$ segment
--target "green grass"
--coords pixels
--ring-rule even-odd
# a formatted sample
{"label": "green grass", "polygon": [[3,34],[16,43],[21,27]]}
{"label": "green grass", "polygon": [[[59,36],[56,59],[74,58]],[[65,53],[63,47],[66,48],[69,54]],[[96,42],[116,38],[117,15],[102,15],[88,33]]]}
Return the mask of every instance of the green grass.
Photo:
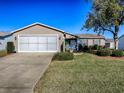
{"label": "green grass", "polygon": [[36,86],[35,91],[35,93],[124,93],[124,61],[122,60],[115,60],[102,58],[98,58],[97,56],[89,54],[83,54],[81,55],[77,55],[73,61],[55,61],[50,64],[50,66],[44,75],[41,79]]}

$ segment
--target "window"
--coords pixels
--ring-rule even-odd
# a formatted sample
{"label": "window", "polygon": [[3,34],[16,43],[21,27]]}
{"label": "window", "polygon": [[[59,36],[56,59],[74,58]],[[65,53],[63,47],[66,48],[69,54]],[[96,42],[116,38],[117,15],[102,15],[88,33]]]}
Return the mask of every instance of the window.
{"label": "window", "polygon": [[94,39],[94,45],[99,45],[100,44],[100,40],[98,39]]}
{"label": "window", "polygon": [[110,47],[110,43],[105,43],[105,45],[108,49]]}
{"label": "window", "polygon": [[88,44],[88,40],[86,39],[80,39],[80,44],[84,45],[83,46]]}

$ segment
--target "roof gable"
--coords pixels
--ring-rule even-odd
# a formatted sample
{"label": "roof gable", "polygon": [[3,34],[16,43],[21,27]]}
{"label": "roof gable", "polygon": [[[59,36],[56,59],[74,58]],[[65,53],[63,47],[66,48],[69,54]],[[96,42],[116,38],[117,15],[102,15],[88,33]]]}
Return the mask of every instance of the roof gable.
{"label": "roof gable", "polygon": [[63,33],[68,34],[74,36],[75,36],[75,35],[65,32],[62,30],[49,26],[44,24],[39,23],[36,23],[29,25],[22,28],[16,30],[10,33],[12,34],[22,31],[29,28],[37,25],[50,29]]}
{"label": "roof gable", "polygon": [[123,36],[124,38],[124,34],[120,36],[119,38],[120,40]]}

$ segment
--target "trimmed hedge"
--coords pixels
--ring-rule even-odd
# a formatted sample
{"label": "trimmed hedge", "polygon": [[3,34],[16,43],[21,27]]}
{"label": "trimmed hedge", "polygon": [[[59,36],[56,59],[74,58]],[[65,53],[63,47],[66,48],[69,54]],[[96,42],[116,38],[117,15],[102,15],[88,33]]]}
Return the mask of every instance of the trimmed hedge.
{"label": "trimmed hedge", "polygon": [[78,50],[79,52],[83,51],[83,47],[80,43],[78,46]]}
{"label": "trimmed hedge", "polygon": [[119,50],[115,50],[113,51],[111,56],[117,57],[121,57],[124,56],[124,55],[123,51]]}
{"label": "trimmed hedge", "polygon": [[96,45],[95,45],[91,47],[93,48],[91,49],[95,50],[99,50],[100,46]]}
{"label": "trimmed hedge", "polygon": [[7,53],[13,53],[15,49],[14,43],[12,42],[7,42]]}
{"label": "trimmed hedge", "polygon": [[78,46],[78,52],[88,52],[94,50],[101,50],[105,48],[102,46],[96,45],[90,46],[86,46],[88,45],[82,46],[80,43]]}
{"label": "trimmed hedge", "polygon": [[84,46],[83,49],[84,53],[85,52],[89,50],[91,49],[87,46]]}
{"label": "trimmed hedge", "polygon": [[97,55],[100,56],[109,56],[113,53],[112,52],[111,50],[104,49],[106,50],[101,50],[97,51]]}
{"label": "trimmed hedge", "polygon": [[59,52],[61,53],[56,53],[53,58],[52,60],[57,60],[61,61],[66,60],[73,60],[74,58],[74,57],[73,53],[67,52]]}
{"label": "trimmed hedge", "polygon": [[0,53],[0,57],[3,57],[7,55],[7,51],[5,50],[1,50]]}

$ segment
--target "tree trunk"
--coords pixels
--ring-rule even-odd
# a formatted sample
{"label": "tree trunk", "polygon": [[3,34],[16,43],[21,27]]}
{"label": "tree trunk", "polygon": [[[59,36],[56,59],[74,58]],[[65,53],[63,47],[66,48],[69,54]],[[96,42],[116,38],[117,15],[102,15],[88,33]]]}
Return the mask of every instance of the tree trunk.
{"label": "tree trunk", "polygon": [[118,48],[118,39],[114,39],[114,47],[116,51]]}
{"label": "tree trunk", "polygon": [[115,26],[115,31],[113,39],[114,37],[114,45],[116,51],[118,48],[118,38],[119,26]]}

